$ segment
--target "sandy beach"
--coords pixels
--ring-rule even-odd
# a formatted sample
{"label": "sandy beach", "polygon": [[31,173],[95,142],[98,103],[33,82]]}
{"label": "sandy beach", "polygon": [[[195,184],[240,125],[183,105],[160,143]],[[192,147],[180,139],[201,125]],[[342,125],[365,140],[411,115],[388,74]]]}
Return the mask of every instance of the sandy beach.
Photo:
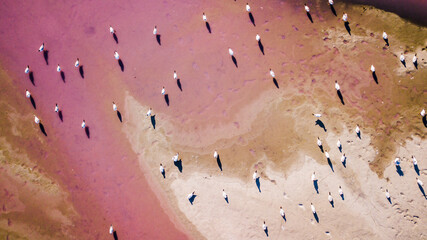
{"label": "sandy beach", "polygon": [[[253,24],[245,10],[245,1],[181,1],[133,1],[49,2],[30,3],[7,1],[0,3],[1,15],[0,105],[3,110],[0,115],[0,239],[115,239],[107,232],[112,223],[119,239],[262,239],[267,237],[262,228],[263,220],[268,227],[268,239],[426,239],[427,201],[417,184],[417,177],[427,184],[427,156],[426,127],[419,112],[427,106],[427,48],[427,29],[391,13],[373,7],[334,1],[335,16],[326,1],[309,1],[311,23],[300,1],[268,1],[250,2]],[[330,165],[316,143],[317,137],[322,140],[324,150],[330,154]],[[37,50],[43,41],[48,55],[47,62]],[[46,137],[34,122],[34,115],[38,116],[46,131]],[[349,33],[341,19],[343,12],[349,15]],[[318,179],[318,194],[310,178],[314,170]],[[342,104],[333,85],[339,82],[343,99]],[[398,156],[401,160],[401,172],[396,171],[393,161]],[[118,44],[108,31],[111,24],[117,32]],[[25,96],[25,89],[29,90],[35,101],[34,107]],[[182,165],[175,166],[172,157],[178,152]],[[251,177],[256,169],[259,177],[259,189]],[[210,34],[201,18],[204,11],[211,30]],[[265,50],[262,54],[255,37],[258,33]],[[418,159],[419,173],[413,168],[412,154]],[[56,102],[63,114],[62,121],[54,111]],[[194,190],[196,195],[191,205],[186,197]],[[34,82],[23,71],[29,64]],[[123,71],[112,54],[119,52]],[[382,38],[383,30],[389,35],[389,47]],[[158,30],[160,45],[152,33],[155,25]],[[311,211],[310,202],[316,207],[318,222]],[[419,58],[417,67],[411,62],[415,52]],[[398,60],[401,53],[406,57],[406,67]],[[231,60],[228,48],[233,50],[237,66]],[[80,61],[82,71],[73,66],[77,57]],[[158,170],[161,162],[165,169],[165,179]],[[112,101],[117,104],[121,120],[112,107]],[[168,105],[161,93],[162,87],[167,91]],[[65,78],[56,71],[57,64],[61,65]],[[285,219],[278,214],[280,205],[285,210]],[[339,138],[342,144],[342,154],[335,145]],[[343,187],[344,199],[338,195],[338,186]],[[372,76],[370,65],[375,65],[376,80]],[[347,157],[345,167],[340,160],[343,152]],[[361,138],[354,132],[357,123],[360,127]],[[222,197],[222,188],[228,195],[228,204]],[[328,201],[328,191],[334,199],[334,207]],[[385,188],[391,193],[390,203],[385,196]],[[174,69],[177,73],[180,87],[173,78]],[[85,130],[80,127],[83,118],[88,126]],[[275,72],[275,83],[269,73],[269,68]],[[152,117],[145,116],[149,108],[153,108]],[[415,5],[423,10],[423,0]],[[321,112],[320,122],[314,115]],[[216,149],[219,159],[212,157]]]}

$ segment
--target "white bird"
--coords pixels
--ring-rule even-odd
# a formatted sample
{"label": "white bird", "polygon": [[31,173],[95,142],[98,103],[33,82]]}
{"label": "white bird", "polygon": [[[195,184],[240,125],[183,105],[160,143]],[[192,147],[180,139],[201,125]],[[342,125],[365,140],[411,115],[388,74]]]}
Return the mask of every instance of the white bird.
{"label": "white bird", "polygon": [[31,93],[26,89],[26,97],[29,98],[31,97]]}
{"label": "white bird", "polygon": [[339,186],[339,190],[338,191],[340,196],[342,197],[343,195],[343,191],[341,187],[342,186]]}
{"label": "white bird", "polygon": [[312,181],[316,181],[317,179],[315,173],[316,172],[313,172],[311,178]]}
{"label": "white bird", "polygon": [[386,32],[383,32],[383,36],[382,34],[384,40],[387,40],[388,38],[388,36]]}
{"label": "white bird", "polygon": [[157,35],[157,27],[155,26],[153,30],[153,35]]}
{"label": "white bird", "polygon": [[423,183],[420,179],[416,178],[418,184],[421,188],[423,185]]}
{"label": "white bird", "polygon": [[265,220],[262,226],[263,230],[265,231],[267,228],[266,223],[265,225]]}
{"label": "white bird", "polygon": [[146,114],[147,116],[151,116],[152,112],[152,108],[149,108],[149,109]]}
{"label": "white bird", "polygon": [[173,76],[174,80],[177,80],[177,74],[175,70],[174,71]]}
{"label": "white bird", "polygon": [[335,83],[335,87],[337,91],[340,91],[340,86],[337,82],[336,80]]}
{"label": "white bird", "polygon": [[333,201],[333,197],[332,197],[330,192],[329,191],[328,200],[331,204]]}
{"label": "white bird", "polygon": [[30,72],[30,68],[28,64],[27,67],[26,67],[24,72],[27,74]]}
{"label": "white bird", "polygon": [[344,163],[346,159],[345,153],[344,153],[341,158],[341,162]]}
{"label": "white bird", "polygon": [[117,106],[114,101],[113,103],[112,101],[113,106],[113,110],[116,111],[117,111]]}
{"label": "white bird", "polygon": [[113,226],[112,224],[109,229],[109,233],[112,234],[113,234],[114,231]]}
{"label": "white bird", "polygon": [[280,214],[283,218],[285,216],[285,212],[282,207],[281,205],[280,210]]}
{"label": "white bird", "polygon": [[344,13],[342,19],[345,23],[346,22],[348,21],[348,17],[347,13]]}
{"label": "white bird", "polygon": [[110,33],[113,34],[115,33],[115,31],[111,25],[110,24],[109,29]]}
{"label": "white bird", "polygon": [[202,17],[203,21],[207,22],[205,21],[207,21],[207,18],[204,12]]}
{"label": "white bird", "polygon": [[250,8],[249,4],[247,2],[246,7],[246,11],[249,12],[250,12],[251,9]]}
{"label": "white bird", "polygon": [[195,194],[195,191],[191,192],[193,193],[188,194],[187,198],[190,200]]}
{"label": "white bird", "polygon": [[371,65],[371,70],[374,74],[375,70],[375,69],[374,65]]}
{"label": "white bird", "polygon": [[273,70],[271,69],[270,68],[270,73],[271,77],[275,78],[275,74]]}
{"label": "white bird", "polygon": [[57,72],[61,72],[61,68],[59,64],[57,66]]}
{"label": "white bird", "polygon": [[215,149],[213,156],[216,160],[218,158],[218,154],[216,150]]}
{"label": "white bird", "polygon": [[325,155],[328,160],[330,157],[328,152],[326,151],[325,150]]}
{"label": "white bird", "polygon": [[115,59],[118,60],[120,59],[119,55],[117,51],[115,51],[114,54]]}
{"label": "white bird", "polygon": [[229,47],[229,52],[230,56],[233,56],[234,54],[233,50],[230,48]]}
{"label": "white bird", "polygon": [[318,118],[319,118],[323,115],[319,113],[314,114],[316,113],[312,113],[312,115]]}
{"label": "white bird", "polygon": [[311,202],[311,209],[314,215],[316,212],[316,211],[314,206]]}
{"label": "white bird", "polygon": [[160,162],[160,165],[159,170],[161,174],[163,174],[165,170],[164,169],[164,168]]}
{"label": "white bird", "polygon": [[40,119],[36,116],[34,114],[34,120],[36,124],[39,124],[40,123]]}
{"label": "white bird", "polygon": [[41,46],[40,46],[38,51],[40,52],[44,51],[44,44],[43,42]]}
{"label": "white bird", "polygon": [[81,127],[84,128],[86,127],[86,124],[84,119],[81,124]]}
{"label": "white bird", "polygon": [[222,194],[225,200],[226,199],[227,199],[228,196],[227,195],[225,191],[224,192],[224,188]]}
{"label": "white bird", "polygon": [[340,148],[341,148],[342,145],[341,144],[340,140],[338,139],[337,143],[337,147]]}
{"label": "white bird", "polygon": [[386,198],[389,199],[390,199],[390,192],[389,194],[388,189],[386,189],[385,194]]}
{"label": "white bird", "polygon": [[416,166],[417,166],[417,161],[415,157],[413,155],[412,157],[413,165]]}
{"label": "white bird", "polygon": [[56,112],[60,111],[59,110],[59,107],[56,103],[54,110]]}
{"label": "white bird", "polygon": [[423,118],[424,117],[426,113],[424,108],[423,110],[422,108],[422,112],[421,110],[420,114]]}
{"label": "white bird", "polygon": [[359,125],[356,125],[355,133],[356,132],[358,135],[360,132],[360,130]]}
{"label": "white bird", "polygon": [[179,160],[179,153],[176,154],[176,155],[172,157],[172,159],[175,163],[176,162]]}
{"label": "white bird", "polygon": [[403,62],[405,61],[405,56],[404,58],[403,52],[400,56],[400,61]]}
{"label": "white bird", "polygon": [[329,0],[329,4],[332,5],[334,4],[334,1],[333,0]]}
{"label": "white bird", "polygon": [[310,12],[310,8],[305,4],[304,5],[305,10],[308,14]]}
{"label": "white bird", "polygon": [[318,136],[317,140],[317,144],[320,148],[322,146],[322,142]]}
{"label": "white bird", "polygon": [[163,87],[161,93],[163,95],[165,95],[165,87]]}
{"label": "white bird", "polygon": [[415,54],[412,60],[414,64],[417,62],[417,54]]}
{"label": "white bird", "polygon": [[75,63],[75,66],[76,68],[79,67],[79,59],[78,57]]}
{"label": "white bird", "polygon": [[400,158],[395,158],[394,162],[396,166],[399,166],[400,164]]}
{"label": "white bird", "polygon": [[260,41],[260,37],[257,33],[256,37],[256,41]]}
{"label": "white bird", "polygon": [[253,175],[253,179],[256,180],[257,178],[257,171],[256,169]]}

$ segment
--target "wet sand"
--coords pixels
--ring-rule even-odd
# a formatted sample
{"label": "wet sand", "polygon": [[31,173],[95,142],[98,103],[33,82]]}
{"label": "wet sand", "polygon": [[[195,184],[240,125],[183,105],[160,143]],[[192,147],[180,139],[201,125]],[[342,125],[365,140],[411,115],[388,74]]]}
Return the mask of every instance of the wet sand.
{"label": "wet sand", "polygon": [[[16,173],[9,174],[15,182],[0,181],[8,188],[14,187],[27,208],[11,207],[16,200],[7,200],[1,212],[0,235],[25,237],[34,232],[45,238],[108,238],[108,226],[113,223],[121,240],[141,237],[169,239],[194,238],[227,238],[239,224],[238,216],[263,202],[267,204],[253,213],[269,207],[275,210],[265,215],[268,220],[277,213],[275,185],[284,180],[269,169],[283,172],[290,183],[301,181],[292,173],[316,167],[329,169],[315,143],[316,137],[346,136],[351,133],[357,123],[361,125],[363,141],[368,155],[360,158],[370,167],[364,165],[366,174],[379,184],[401,144],[419,138],[420,150],[413,149],[421,162],[425,147],[425,129],[418,114],[426,104],[426,54],[424,49],[426,30],[380,10],[346,4],[335,4],[338,15],[345,9],[350,18],[351,36],[347,33],[341,20],[333,15],[327,5],[311,5],[314,24],[310,23],[301,4],[280,2],[251,4],[256,26],[252,25],[242,3],[225,1],[192,3],[188,1],[155,3],[128,2],[120,5],[108,1],[100,7],[98,3],[45,3],[38,6],[12,2],[2,2],[1,9],[9,9],[1,17],[5,37],[0,40],[2,56],[2,104],[8,110],[2,114],[2,134],[6,139],[2,147],[10,145],[29,156],[29,162],[23,163],[30,179],[34,167],[57,188],[55,197],[49,197],[63,217],[43,211],[31,214],[32,209],[40,208],[41,202],[33,208],[30,202],[43,196],[26,197]],[[211,210],[223,208],[219,183],[233,190],[251,185],[253,169],[259,169],[262,181],[269,180],[274,184],[266,188],[271,194],[258,196],[243,209],[236,208],[228,215],[218,215],[236,222],[209,222]],[[255,214],[258,219],[247,216],[248,224],[236,230],[236,238],[258,238],[262,236],[261,223],[262,216]],[[326,230],[321,228],[302,236],[295,224],[303,226],[309,216],[294,221],[285,235],[306,237]],[[183,161],[183,173],[178,173],[170,158],[179,151]],[[314,124],[313,112],[322,112],[327,133]],[[37,114],[46,128],[48,136],[44,137],[33,122],[32,113]],[[44,41],[49,52],[49,66],[44,63],[42,55],[35,50]],[[25,87],[31,91],[38,105],[35,111],[24,97]],[[333,86],[335,79],[339,81],[346,105],[341,105]],[[32,85],[23,71],[27,63],[33,68],[36,86]],[[149,107],[153,108],[157,123],[155,131],[145,113]],[[185,197],[193,190],[200,193],[191,209]],[[73,65],[76,57],[80,58],[85,73],[83,80]],[[60,122],[53,110],[56,101],[64,111],[64,122]],[[124,119],[121,124],[112,110],[112,100],[117,103]],[[123,73],[112,55],[117,49],[125,65]],[[415,70],[410,60],[416,50],[420,60],[419,70]],[[369,68],[373,62],[377,70],[379,85],[373,81]],[[215,148],[221,155],[222,173],[212,156]],[[265,48],[265,57],[260,51],[254,36],[259,33]],[[108,31],[110,23],[117,31],[119,44],[115,43]],[[234,66],[228,54],[228,47],[233,48],[239,67]],[[381,239],[390,236],[366,229],[365,234]],[[90,130],[90,140],[79,126],[84,118]],[[406,53],[408,65],[405,69],[398,60],[401,51]],[[240,192],[236,200],[244,201],[255,189]],[[205,11],[213,33],[208,33],[201,16]],[[158,171],[160,161],[166,166],[167,176],[163,180]],[[55,69],[59,62],[66,76],[64,84]],[[155,24],[161,37],[160,47],[151,32]],[[381,36],[383,29],[389,34],[390,47],[385,46]],[[163,85],[171,101],[168,107],[160,93]],[[173,69],[177,72],[183,87],[181,92],[173,78]],[[268,72],[270,67],[275,71],[279,89],[275,86]],[[43,194],[49,183],[30,185]],[[307,158],[312,159],[308,167],[297,169]],[[370,221],[359,221],[359,228],[368,228]],[[29,215],[46,216],[44,221],[37,221]],[[306,207],[312,196],[300,197]],[[422,203],[415,201],[413,209],[422,209]],[[217,193],[219,202],[207,201]],[[349,230],[346,236],[350,238],[359,234]],[[333,140],[324,143],[326,147],[334,148]],[[349,211],[340,220],[355,215]],[[14,217],[6,209],[17,209]],[[398,218],[387,223],[387,227],[394,225]],[[415,233],[424,231],[422,222]],[[212,176],[214,184],[203,182]],[[280,225],[268,225],[276,232]],[[352,189],[355,197],[361,189]],[[45,230],[48,221],[53,228]],[[16,19],[20,14],[29,17]]]}

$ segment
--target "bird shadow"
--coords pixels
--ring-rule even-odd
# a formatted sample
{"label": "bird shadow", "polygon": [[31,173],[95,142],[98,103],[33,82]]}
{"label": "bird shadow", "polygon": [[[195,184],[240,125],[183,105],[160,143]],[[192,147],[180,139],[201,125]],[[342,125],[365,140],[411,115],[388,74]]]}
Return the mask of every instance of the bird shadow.
{"label": "bird shadow", "polygon": [[396,172],[397,172],[399,176],[404,176],[404,172],[402,170],[400,166],[396,166]]}
{"label": "bird shadow", "polygon": [[119,43],[118,38],[116,34],[117,33],[113,33],[113,37],[117,45]]}
{"label": "bird shadow", "polygon": [[[319,119],[318,118],[315,122],[315,125],[319,125],[319,127],[321,127],[326,133],[327,131],[327,130],[323,122]],[[323,153],[323,149],[321,149],[322,151]]]}
{"label": "bird shadow", "polygon": [[385,42],[388,47],[389,45],[389,40],[388,39],[384,39]]}
{"label": "bird shadow", "polygon": [[266,229],[264,231],[267,237],[269,236],[268,229],[268,227],[266,227]]}
{"label": "bird shadow", "polygon": [[79,71],[81,78],[85,79],[84,78],[84,72],[83,65],[79,66]]}
{"label": "bird shadow", "polygon": [[313,213],[313,215],[317,223],[319,223],[319,218],[317,214],[317,212]]}
{"label": "bird shadow", "polygon": [[174,165],[178,168],[179,172],[181,172],[182,174],[183,169],[182,160],[181,159],[177,161],[174,161]]}
{"label": "bird shadow", "polygon": [[404,60],[402,61],[401,62],[406,69],[406,61]]}
{"label": "bird shadow", "polygon": [[153,115],[149,118],[151,118],[151,123],[154,129],[155,129],[156,125],[155,115]]}
{"label": "bird shadow", "polygon": [[424,197],[425,198],[427,198],[424,190],[423,185],[422,187],[419,183],[418,186],[420,190]]}
{"label": "bird shadow", "polygon": [[388,200],[391,205],[392,203],[392,202],[391,198],[387,198],[387,200]]}
{"label": "bird shadow", "polygon": [[375,72],[373,72],[372,75],[373,78],[376,83],[377,84],[378,84],[378,80],[377,76]]}
{"label": "bird shadow", "polygon": [[30,71],[29,74],[29,78],[31,82],[33,85],[34,86],[35,86],[34,77],[34,75],[32,71]]}
{"label": "bird shadow", "polygon": [[182,87],[180,79],[178,77],[177,81],[177,85],[180,90],[181,91],[182,91]]}
{"label": "bird shadow", "polygon": [[324,152],[323,145],[319,146],[320,149],[323,154]]}
{"label": "bird shadow", "polygon": [[426,115],[422,117],[422,120],[425,127],[427,128],[427,115]]}
{"label": "bird shadow", "polygon": [[263,55],[265,55],[264,51],[264,47],[260,39],[258,42],[258,44],[259,48]]}
{"label": "bird shadow", "polygon": [[48,57],[49,51],[48,50],[44,50],[43,52],[43,56],[46,63],[48,66],[48,61],[49,55]]}
{"label": "bird shadow", "polygon": [[117,111],[117,116],[119,119],[121,123],[122,121],[122,116],[120,112],[121,111]]}
{"label": "bird shadow", "polygon": [[418,69],[418,62],[416,61],[414,62],[413,63],[416,69]]}
{"label": "bird shadow", "polygon": [[278,88],[279,90],[279,86],[276,78],[273,78],[273,82],[277,89]]}
{"label": "bird shadow", "polygon": [[330,203],[332,207],[333,209],[334,207],[334,203],[333,199]]}
{"label": "bird shadow", "polygon": [[350,36],[351,34],[351,29],[349,25],[349,22],[348,21],[344,23],[346,29],[349,34]]}
{"label": "bird shadow", "polygon": [[418,176],[420,176],[420,171],[418,167],[418,165],[414,165],[414,169]]}
{"label": "bird shadow", "polygon": [[165,101],[167,105],[168,107],[169,105],[169,98],[168,94],[165,94],[164,97]]}
{"label": "bird shadow", "polygon": [[344,167],[345,169],[346,167],[347,159],[345,159],[342,163]]}
{"label": "bird shadow", "polygon": [[217,164],[220,170],[222,171],[223,169],[222,170],[222,165],[219,154],[216,159],[217,160]]}
{"label": "bird shadow", "polygon": [[46,136],[47,136],[47,134],[45,130],[44,125],[41,123],[39,123],[39,126],[42,133]]}
{"label": "bird shadow", "polygon": [[254,26],[256,26],[255,23],[254,17],[252,13],[250,12],[249,11],[249,16],[250,20]]}
{"label": "bird shadow", "polygon": [[313,22],[313,20],[311,15],[308,11],[307,13],[307,16],[311,22],[312,24]]}
{"label": "bird shadow", "polygon": [[319,191],[318,180],[313,180],[313,185],[315,189],[317,194],[319,194]]}
{"label": "bird shadow", "polygon": [[191,198],[188,199],[191,205],[193,205],[193,203],[195,199],[197,196],[198,195],[193,194]]}
{"label": "bird shadow", "polygon": [[88,139],[90,139],[90,130],[88,126],[85,127],[85,132]]}
{"label": "bird shadow", "polygon": [[60,71],[60,75],[63,82],[65,83],[65,73],[62,71]]}
{"label": "bird shadow", "polygon": [[236,67],[237,68],[238,68],[237,59],[233,56],[231,56],[232,60]]}
{"label": "bird shadow", "polygon": [[330,159],[331,158],[327,158],[328,165],[329,165],[332,171],[333,173],[334,171],[333,164],[332,163]]}
{"label": "bird shadow", "polygon": [[34,99],[31,95],[30,97],[30,101],[34,109],[36,109],[36,104]]}
{"label": "bird shadow", "polygon": [[225,199],[226,203],[229,204],[229,200],[228,195]]}
{"label": "bird shadow", "polygon": [[158,44],[161,46],[161,35],[160,34],[156,34],[156,39]]}
{"label": "bird shadow", "polygon": [[341,154],[342,152],[342,146],[341,144],[338,148],[340,152]]}
{"label": "bird shadow", "polygon": [[59,110],[58,113],[59,118],[61,121],[62,123],[63,121],[63,115],[62,110]]}
{"label": "bird shadow", "polygon": [[342,94],[340,90],[337,90],[337,93],[340,100],[342,104],[342,105],[346,105],[345,104]]}
{"label": "bird shadow", "polygon": [[259,177],[257,177],[255,181],[256,183],[257,189],[258,187],[259,192],[261,192],[260,183]]}
{"label": "bird shadow", "polygon": [[118,236],[116,231],[113,231],[113,234],[114,240],[118,240]]}
{"label": "bird shadow", "polygon": [[119,58],[118,63],[122,72],[124,72],[124,64],[122,60],[120,59]]}
{"label": "bird shadow", "polygon": [[285,222],[287,221],[286,216],[287,215],[283,215],[282,217]]}
{"label": "bird shadow", "polygon": [[357,133],[357,136],[360,140],[361,138],[361,132],[360,131]]}
{"label": "bird shadow", "polygon": [[161,172],[162,175],[164,179],[166,178],[165,175],[165,171],[167,170],[163,170],[163,172]]}
{"label": "bird shadow", "polygon": [[209,33],[211,34],[211,28],[209,23],[207,21],[206,23],[206,27]]}
{"label": "bird shadow", "polygon": [[330,8],[332,12],[336,17],[337,15],[337,14],[333,5],[330,5]]}

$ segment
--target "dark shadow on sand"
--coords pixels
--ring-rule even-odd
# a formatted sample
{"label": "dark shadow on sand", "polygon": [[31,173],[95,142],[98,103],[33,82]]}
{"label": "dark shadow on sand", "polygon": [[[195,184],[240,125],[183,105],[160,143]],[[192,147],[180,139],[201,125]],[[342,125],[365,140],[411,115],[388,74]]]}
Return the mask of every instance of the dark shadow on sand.
{"label": "dark shadow on sand", "polygon": [[378,80],[377,76],[375,72],[372,73],[373,78],[376,83],[377,84],[378,84]]}
{"label": "dark shadow on sand", "polygon": [[307,16],[311,22],[312,24],[313,22],[313,20],[311,15],[308,11],[307,13]]}
{"label": "dark shadow on sand", "polygon": [[182,160],[181,159],[177,161],[174,161],[174,165],[178,168],[179,172],[181,172],[182,174],[183,169]]}
{"label": "dark shadow on sand", "polygon": [[406,69],[406,61],[404,60],[402,61],[401,62]]}
{"label": "dark shadow on sand", "polygon": [[252,13],[250,12],[249,11],[249,16],[250,20],[254,26],[256,26],[255,23],[255,21]]}
{"label": "dark shadow on sand", "polygon": [[189,201],[192,206],[193,204],[193,203],[195,199],[195,198],[198,196],[194,194],[190,199],[189,197]]}
{"label": "dark shadow on sand", "polygon": [[425,198],[427,198],[424,190],[423,186],[422,186],[419,184],[417,184],[420,190],[424,197]]}
{"label": "dark shadow on sand", "polygon": [[122,121],[122,116],[120,112],[121,111],[117,111],[117,116],[119,119],[121,123]]}
{"label": "dark shadow on sand", "polygon": [[232,60],[236,67],[237,68],[238,68],[237,59],[233,56],[231,56]]}
{"label": "dark shadow on sand", "polygon": [[342,145],[338,147],[338,148],[341,154],[342,152]]}
{"label": "dark shadow on sand", "polygon": [[206,23],[206,27],[208,30],[211,35],[211,28],[209,23],[207,21]]}
{"label": "dark shadow on sand", "polygon": [[59,118],[61,121],[62,123],[63,121],[63,115],[62,110],[59,110],[58,113]]}
{"label": "dark shadow on sand", "polygon": [[349,34],[350,36],[351,34],[351,29],[349,25],[349,22],[345,22],[344,24],[346,29]]}
{"label": "dark shadow on sand", "polygon": [[391,198],[387,198],[388,201],[391,205],[392,203],[392,202]]}
{"label": "dark shadow on sand", "polygon": [[156,125],[155,115],[153,115],[149,118],[151,118],[151,123],[154,129],[155,129]]}
{"label": "dark shadow on sand", "polygon": [[260,192],[261,192],[260,185],[260,181],[258,176],[255,180],[256,185],[259,191]]}
{"label": "dark shadow on sand", "polygon": [[425,127],[427,128],[427,115],[426,115],[422,117],[422,121]]}
{"label": "dark shadow on sand", "polygon": [[333,209],[334,207],[334,203],[333,199],[330,203],[332,207]]}
{"label": "dark shadow on sand", "polygon": [[414,65],[417,70],[418,68],[418,61],[413,62]]}
{"label": "dark shadow on sand", "polygon": [[217,164],[220,170],[222,171],[222,165],[219,154],[216,159],[217,160]]}
{"label": "dark shadow on sand", "polygon": [[384,39],[385,42],[388,47],[389,45],[389,40],[388,39]]}
{"label": "dark shadow on sand", "polygon": [[277,89],[278,88],[279,90],[279,86],[276,78],[273,78],[273,82]]}
{"label": "dark shadow on sand", "polygon": [[319,191],[318,180],[314,180],[313,183],[313,185],[315,189],[317,194],[319,194]]}
{"label": "dark shadow on sand", "polygon": [[344,167],[345,168],[346,168],[346,164],[347,160],[346,158],[342,163]]}
{"label": "dark shadow on sand", "polygon": [[165,171],[167,170],[163,170],[163,172],[161,173],[164,179],[166,178],[165,175]]}
{"label": "dark shadow on sand", "polygon": [[36,104],[34,99],[30,94],[30,101],[34,109],[36,109]]}
{"label": "dark shadow on sand", "polygon": [[64,83],[65,83],[65,74],[61,69],[60,74],[61,78]]}
{"label": "dark shadow on sand", "polygon": [[229,204],[229,200],[228,195],[225,199],[226,203]]}
{"label": "dark shadow on sand", "polygon": [[177,85],[180,90],[181,91],[182,91],[182,87],[179,77],[177,80]]}
{"label": "dark shadow on sand", "polygon": [[118,236],[116,231],[113,231],[113,234],[114,240],[118,240]]}
{"label": "dark shadow on sand", "polygon": [[345,200],[344,194],[343,194],[339,196],[343,199],[341,200]]}
{"label": "dark shadow on sand", "polygon": [[333,165],[330,159],[331,158],[327,158],[328,165],[329,165],[332,171],[333,172],[334,172]]}
{"label": "dark shadow on sand", "polygon": [[313,215],[317,223],[319,223],[319,218],[317,214],[317,212],[313,213]]}
{"label": "dark shadow on sand", "polygon": [[396,172],[397,172],[399,176],[404,176],[404,172],[402,170],[400,166],[396,166]]}
{"label": "dark shadow on sand", "polygon": [[165,101],[167,104],[168,107],[169,105],[169,98],[168,94],[165,94],[164,97]]}
{"label": "dark shadow on sand", "polygon": [[48,55],[49,51],[48,50],[44,50],[43,52],[43,56],[46,63],[48,66],[48,57],[49,59]]}
{"label": "dark shadow on sand", "polygon": [[79,71],[80,75],[84,80],[84,72],[83,65],[81,65],[80,67],[79,65]]}
{"label": "dark shadow on sand", "polygon": [[320,149],[323,154],[324,152],[323,145],[322,145],[318,147],[320,148],[318,149]]}
{"label": "dark shadow on sand", "polygon": [[357,136],[360,140],[361,138],[361,132],[360,131],[357,133]]}
{"label": "dark shadow on sand", "polygon": [[259,45],[260,51],[261,51],[263,55],[265,55],[264,51],[264,47],[260,39],[258,42],[258,47]]}
{"label": "dark shadow on sand", "polygon": [[418,165],[414,165],[414,169],[418,176],[420,176],[420,171],[418,167]]}
{"label": "dark shadow on sand", "polygon": [[[326,133],[327,130],[323,122],[319,119],[318,118],[315,122],[315,125],[319,125],[319,127],[321,127]],[[323,149],[321,149],[322,151],[323,153]]]}
{"label": "dark shadow on sand", "polygon": [[86,135],[89,140],[90,138],[90,131],[88,126],[86,126],[84,130],[85,130]]}
{"label": "dark shadow on sand", "polygon": [[161,35],[160,34],[156,34],[156,39],[159,45],[161,46]]}
{"label": "dark shadow on sand", "polygon": [[282,215],[283,220],[286,222],[287,221],[286,217],[286,213],[283,217]]}
{"label": "dark shadow on sand", "polygon": [[342,105],[346,105],[345,104],[342,94],[340,90],[338,90],[337,93],[340,100],[342,104]]}
{"label": "dark shadow on sand", "polygon": [[39,126],[42,133],[46,136],[47,136],[47,134],[45,130],[44,125],[41,123],[39,123]]}
{"label": "dark shadow on sand", "polygon": [[115,40],[116,44],[120,43],[118,42],[118,38],[116,34],[117,33],[113,33],[113,39]]}
{"label": "dark shadow on sand", "polygon": [[268,227],[266,227],[266,229],[264,231],[267,237],[269,236],[268,231]]}
{"label": "dark shadow on sand", "polygon": [[122,72],[124,72],[124,64],[122,60],[120,59],[119,58],[118,63]]}
{"label": "dark shadow on sand", "polygon": [[33,85],[34,86],[35,86],[34,77],[34,75],[32,71],[30,71],[29,74],[29,78],[31,82]]}
{"label": "dark shadow on sand", "polygon": [[337,14],[333,5],[330,5],[330,8],[332,12],[336,17],[337,15]]}

